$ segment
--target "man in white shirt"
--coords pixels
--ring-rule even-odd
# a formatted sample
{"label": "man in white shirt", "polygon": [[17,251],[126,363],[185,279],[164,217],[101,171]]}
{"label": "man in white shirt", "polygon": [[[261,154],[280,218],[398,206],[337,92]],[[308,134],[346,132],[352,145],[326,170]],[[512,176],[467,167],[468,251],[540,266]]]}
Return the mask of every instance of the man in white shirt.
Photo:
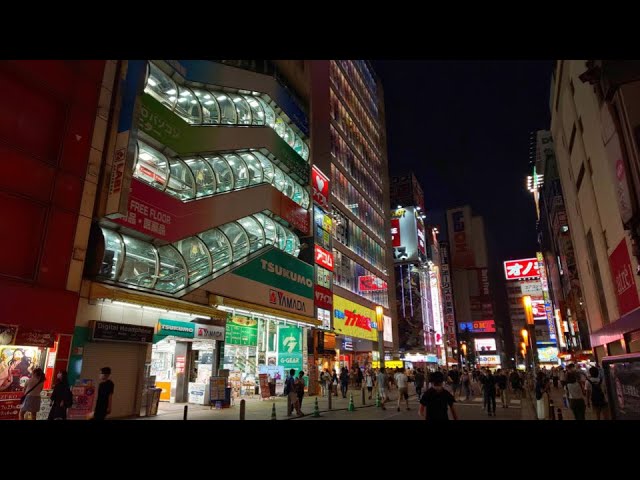
{"label": "man in white shirt", "polygon": [[404,396],[406,403],[406,409],[410,410],[409,406],[408,397],[408,378],[404,372],[400,368],[394,376],[395,382],[398,388],[399,395],[398,396],[397,411],[400,411],[400,402]]}
{"label": "man in white shirt", "polygon": [[575,369],[575,365],[572,363],[568,365],[567,371],[565,388],[569,401],[569,405],[574,415],[575,420],[585,420],[586,404],[584,395],[585,387],[585,375]]}

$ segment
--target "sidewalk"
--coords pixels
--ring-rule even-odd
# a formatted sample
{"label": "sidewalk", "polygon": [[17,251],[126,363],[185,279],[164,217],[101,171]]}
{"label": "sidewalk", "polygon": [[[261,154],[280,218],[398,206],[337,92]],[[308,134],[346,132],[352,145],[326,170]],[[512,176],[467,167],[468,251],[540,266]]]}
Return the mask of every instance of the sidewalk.
{"label": "sidewalk", "polygon": [[[558,410],[559,408],[562,415],[562,420],[568,420],[575,421],[574,415],[570,408],[564,406],[563,401],[563,397],[564,391],[562,387],[555,388],[551,385],[550,394],[550,406],[549,411],[552,415],[552,419],[559,420],[558,415]],[[533,419],[537,419],[535,393],[532,389],[529,393],[530,403],[533,413]],[[587,420],[596,420],[596,418],[592,408],[587,407],[585,416]],[[553,415],[551,411],[553,408]]]}

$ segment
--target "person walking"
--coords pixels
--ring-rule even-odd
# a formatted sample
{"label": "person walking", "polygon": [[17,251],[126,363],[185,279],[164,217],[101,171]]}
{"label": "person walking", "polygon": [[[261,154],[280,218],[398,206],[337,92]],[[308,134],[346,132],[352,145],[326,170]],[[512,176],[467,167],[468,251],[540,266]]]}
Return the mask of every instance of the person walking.
{"label": "person walking", "polygon": [[550,388],[549,381],[543,371],[538,371],[535,387],[536,405],[536,411],[538,420],[547,420],[549,417],[549,392]]}
{"label": "person walking", "polygon": [[30,412],[30,420],[36,420],[36,416],[41,407],[41,399],[40,394],[43,388],[45,377],[43,370],[40,368],[36,368],[33,372],[25,387],[25,393],[22,399],[22,405],[19,412],[19,420],[25,420],[25,414]]}
{"label": "person walking", "polygon": [[106,419],[107,415],[111,414],[112,408],[112,402],[114,390],[114,382],[110,380],[111,372],[111,367],[103,367],[100,374],[101,382],[99,383],[96,404],[94,409],[93,418],[94,420],[101,421]]}
{"label": "person walking", "polygon": [[66,420],[67,416],[67,409],[71,407],[73,402],[73,396],[68,381],[68,376],[66,371],[62,370],[57,373],[54,388],[50,398],[51,405],[51,409],[49,413],[48,420]]}
{"label": "person walking", "polygon": [[384,406],[388,398],[386,391],[386,387],[388,382],[386,371],[384,367],[382,367],[379,372],[377,376],[377,383],[378,393],[381,398],[381,406],[382,410],[386,410],[385,406]]}
{"label": "person walking", "polygon": [[584,392],[584,375],[575,370],[575,364],[569,364],[567,369],[565,389],[569,401],[569,405],[574,415],[575,420],[585,420],[586,406]]}
{"label": "person walking", "polygon": [[347,397],[347,392],[350,378],[349,377],[349,372],[347,368],[346,367],[342,367],[340,377],[340,384],[342,397],[345,398]]}
{"label": "person walking", "polygon": [[423,373],[421,368],[417,368],[415,372],[414,377],[415,386],[417,398],[420,399],[422,395],[422,390],[424,385],[425,379],[424,373]]}
{"label": "person walking", "polygon": [[373,372],[370,368],[366,373],[365,377],[365,381],[367,389],[369,394],[368,398],[372,400],[372,393],[375,382],[375,377]]}
{"label": "person walking", "polygon": [[499,390],[502,404],[503,408],[508,408],[510,399],[509,398],[508,383],[508,379],[506,374],[500,369],[498,368],[496,378],[496,383]]}
{"label": "person walking", "polygon": [[444,379],[444,375],[440,372],[434,372],[429,375],[429,380],[432,386],[421,396],[420,400],[419,415],[428,421],[442,421],[449,420],[448,411],[450,409],[453,420],[457,420],[457,414],[454,407],[455,399],[452,394],[443,387]]}
{"label": "person walking", "polygon": [[410,410],[408,398],[408,378],[403,370],[399,369],[394,377],[395,382],[398,388],[397,412],[400,411],[400,404],[402,399],[404,398],[406,403],[406,410],[408,411]]}
{"label": "person walking", "polygon": [[304,372],[301,370],[298,375],[298,377],[295,381],[294,385],[297,397],[298,397],[298,403],[299,411],[301,411],[302,401],[303,401],[305,385],[304,376]]}
{"label": "person walking", "polygon": [[482,380],[485,404],[488,412],[488,416],[496,416],[496,379],[489,368],[486,373]]}
{"label": "person walking", "polygon": [[591,367],[589,370],[589,377],[587,377],[585,386],[586,390],[587,406],[591,406],[596,416],[596,420],[600,420],[602,416],[604,420],[609,420],[608,405],[603,387],[603,380],[597,367]]}

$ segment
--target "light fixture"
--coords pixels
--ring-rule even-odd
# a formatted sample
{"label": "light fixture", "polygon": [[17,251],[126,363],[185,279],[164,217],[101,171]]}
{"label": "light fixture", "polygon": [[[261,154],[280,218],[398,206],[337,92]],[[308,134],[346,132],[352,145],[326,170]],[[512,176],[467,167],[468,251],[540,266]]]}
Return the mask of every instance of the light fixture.
{"label": "light fixture", "polygon": [[164,92],[168,95],[175,95],[177,93],[176,89],[172,89],[174,88],[171,89],[166,92]]}
{"label": "light fixture", "polygon": [[157,83],[153,78],[149,77],[147,81],[148,85],[153,86],[151,87],[156,87],[157,85]]}
{"label": "light fixture", "polygon": [[398,205],[397,207],[398,209],[402,208],[401,205]]}

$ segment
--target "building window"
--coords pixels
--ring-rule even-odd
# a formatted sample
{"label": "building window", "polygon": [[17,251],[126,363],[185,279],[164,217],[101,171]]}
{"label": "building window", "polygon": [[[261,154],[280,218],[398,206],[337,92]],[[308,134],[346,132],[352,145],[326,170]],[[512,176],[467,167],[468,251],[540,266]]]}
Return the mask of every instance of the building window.
{"label": "building window", "polygon": [[576,184],[576,188],[579,193],[580,189],[583,179],[585,172],[584,162],[581,166]]}
{"label": "building window", "polygon": [[610,323],[605,295],[598,260],[591,230],[588,231],[587,238],[587,243],[589,259],[592,265],[592,269],[598,295],[600,309],[602,316],[603,324],[605,325]]}
{"label": "building window", "polygon": [[574,122],[569,142],[569,153],[571,156],[573,148],[575,140],[576,132],[576,126]]}
{"label": "building window", "polygon": [[581,117],[578,117],[578,127],[581,134],[584,134],[584,129],[582,119]]}

